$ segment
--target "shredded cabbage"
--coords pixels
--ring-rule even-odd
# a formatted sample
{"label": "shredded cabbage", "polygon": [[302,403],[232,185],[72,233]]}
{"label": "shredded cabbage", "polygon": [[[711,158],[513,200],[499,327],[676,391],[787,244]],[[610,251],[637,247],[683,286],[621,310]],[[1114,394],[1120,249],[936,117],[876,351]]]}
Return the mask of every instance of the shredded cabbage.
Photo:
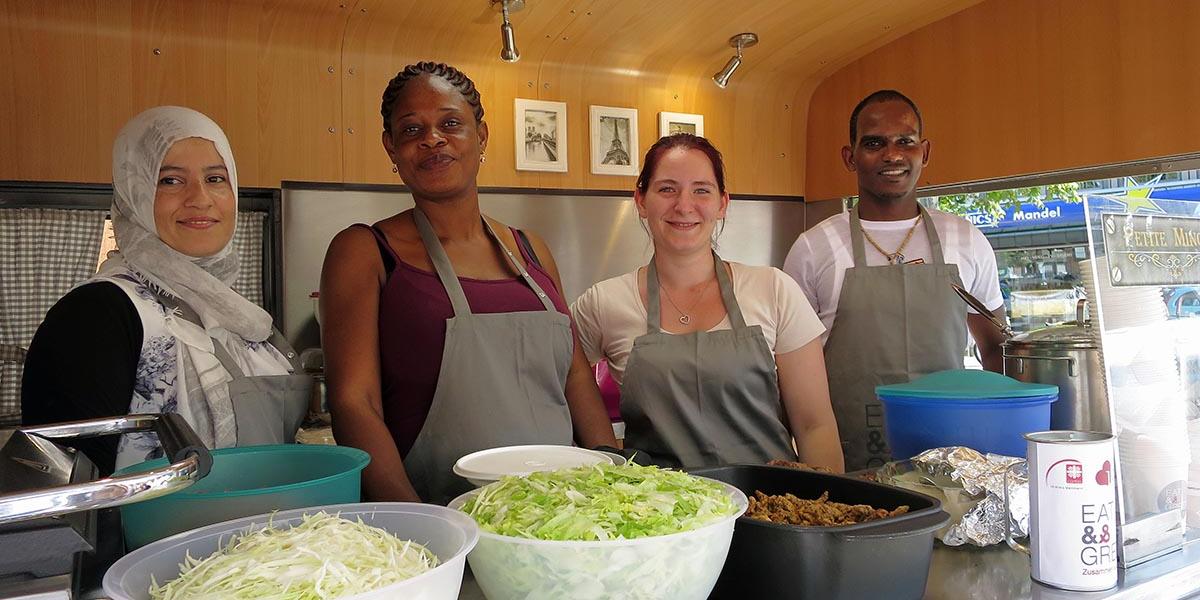
{"label": "shredded cabbage", "polygon": [[226,599],[326,600],[363,593],[405,580],[430,570],[439,563],[435,554],[416,542],[402,540],[382,529],[322,512],[304,516],[301,523],[291,528],[275,527],[271,522],[263,529],[234,536],[224,548],[204,559],[197,559],[188,555],[180,566],[180,576],[162,586],[152,580],[150,595],[153,600]]}
{"label": "shredded cabbage", "polygon": [[606,464],[547,472],[537,472],[524,477],[507,476],[485,487],[462,507],[484,530],[501,535],[541,540],[586,541],[651,537],[693,530],[736,514],[741,510],[719,484],[681,472],[628,463],[620,466]]}

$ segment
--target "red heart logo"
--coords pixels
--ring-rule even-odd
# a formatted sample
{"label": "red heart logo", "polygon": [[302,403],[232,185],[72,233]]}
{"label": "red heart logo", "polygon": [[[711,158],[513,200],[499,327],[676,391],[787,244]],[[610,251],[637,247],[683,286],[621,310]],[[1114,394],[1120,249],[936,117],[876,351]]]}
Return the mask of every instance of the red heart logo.
{"label": "red heart logo", "polygon": [[1110,480],[1111,465],[1111,461],[1105,461],[1101,470],[1096,473],[1096,482],[1100,485],[1108,485]]}

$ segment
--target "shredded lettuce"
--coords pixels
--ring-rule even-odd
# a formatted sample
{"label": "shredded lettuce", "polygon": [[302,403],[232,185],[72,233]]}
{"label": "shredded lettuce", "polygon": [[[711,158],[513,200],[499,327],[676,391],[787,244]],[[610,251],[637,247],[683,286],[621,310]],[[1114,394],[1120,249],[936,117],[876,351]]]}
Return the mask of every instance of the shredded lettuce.
{"label": "shredded lettuce", "polygon": [[279,600],[326,600],[363,593],[405,580],[430,570],[439,564],[436,555],[418,543],[402,540],[382,529],[322,512],[305,516],[300,524],[290,528],[272,526],[234,536],[224,548],[204,559],[197,559],[188,555],[180,566],[180,576],[162,586],[153,581],[150,591],[151,600],[230,599],[265,598]]}
{"label": "shredded lettuce", "polygon": [[681,472],[630,463],[619,466],[603,464],[587,467],[534,473],[524,477],[509,476],[485,487],[462,507],[484,530],[501,535],[539,540],[590,541],[652,537],[693,530],[741,512],[722,485]]}
{"label": "shredded lettuce", "polygon": [[694,599],[707,597],[717,579],[730,546],[735,517],[745,509],[745,500],[731,498],[725,486],[679,472],[629,464],[620,466],[603,465],[505,478],[484,488],[461,508],[485,530],[498,535],[482,535],[469,558],[475,578],[489,600],[604,600],[618,598],[625,600]]}

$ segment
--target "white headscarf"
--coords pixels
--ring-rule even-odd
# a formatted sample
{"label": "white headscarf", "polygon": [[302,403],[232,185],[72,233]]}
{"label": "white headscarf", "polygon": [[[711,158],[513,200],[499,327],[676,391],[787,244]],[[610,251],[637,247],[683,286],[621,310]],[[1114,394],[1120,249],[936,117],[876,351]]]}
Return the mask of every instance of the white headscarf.
{"label": "white headscarf", "polygon": [[113,226],[119,252],[112,254],[100,269],[100,275],[128,266],[156,288],[183,301],[198,313],[207,331],[219,327],[255,342],[266,340],[271,334],[272,318],[266,311],[235,292],[231,287],[238,273],[239,261],[231,239],[216,255],[199,258],[188,256],[171,248],[159,238],[154,217],[154,206],[160,167],[166,154],[176,141],[193,137],[212,141],[224,162],[236,200],[237,188],[236,168],[227,138],[218,125],[206,116],[192,109],[172,106],[162,106],[147,110],[130,120],[118,134],[113,146],[113,178],[114,196],[111,211]]}

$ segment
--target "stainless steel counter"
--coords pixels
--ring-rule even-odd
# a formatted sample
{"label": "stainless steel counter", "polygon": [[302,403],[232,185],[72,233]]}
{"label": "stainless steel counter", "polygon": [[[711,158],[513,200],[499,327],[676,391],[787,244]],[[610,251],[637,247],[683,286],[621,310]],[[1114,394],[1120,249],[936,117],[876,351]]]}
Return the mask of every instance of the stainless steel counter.
{"label": "stainless steel counter", "polygon": [[[1029,558],[1004,546],[994,546],[986,549],[971,547],[947,547],[940,544],[935,547],[925,596],[925,600],[1101,600],[1163,600],[1188,597],[1200,591],[1200,544],[1191,544],[1174,553],[1121,572],[1118,586],[1108,591],[1087,593],[1063,591],[1038,584],[1030,579]],[[463,583],[460,600],[485,600],[484,596],[468,571]]]}
{"label": "stainless steel counter", "polygon": [[929,600],[969,599],[976,600],[1026,599],[1047,600],[1116,600],[1185,598],[1200,591],[1200,544],[1192,543],[1180,550],[1130,569],[1120,570],[1118,586],[1107,591],[1086,593],[1059,590],[1033,582],[1029,576],[1030,570],[1028,557],[1004,546],[995,546],[984,549],[971,547],[952,548],[939,545],[934,552],[925,598]]}

